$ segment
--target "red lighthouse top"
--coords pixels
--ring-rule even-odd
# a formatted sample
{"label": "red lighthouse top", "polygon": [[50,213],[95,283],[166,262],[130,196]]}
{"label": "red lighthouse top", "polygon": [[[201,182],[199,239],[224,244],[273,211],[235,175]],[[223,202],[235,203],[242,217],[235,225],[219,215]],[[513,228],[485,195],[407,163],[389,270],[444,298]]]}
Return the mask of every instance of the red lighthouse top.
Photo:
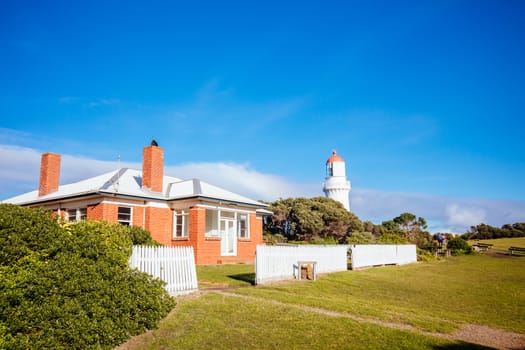
{"label": "red lighthouse top", "polygon": [[344,162],[343,158],[337,155],[336,150],[333,150],[332,152],[332,156],[328,159],[326,163],[340,162]]}

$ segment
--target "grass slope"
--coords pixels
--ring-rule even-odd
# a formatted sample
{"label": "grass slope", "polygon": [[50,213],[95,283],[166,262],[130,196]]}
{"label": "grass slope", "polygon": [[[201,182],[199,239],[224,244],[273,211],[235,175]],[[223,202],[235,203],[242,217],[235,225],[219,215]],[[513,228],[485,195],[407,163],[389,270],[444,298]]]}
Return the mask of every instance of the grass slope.
{"label": "grass slope", "polygon": [[492,250],[507,251],[510,246],[525,247],[525,237],[517,237],[515,238],[504,238],[496,239],[476,240],[472,240],[468,241],[470,245],[477,243],[482,243],[493,244]]}
{"label": "grass slope", "polygon": [[525,319],[519,315],[525,315],[525,259],[518,257],[500,259],[481,255],[447,258],[449,259],[396,267],[386,267],[370,269],[362,271],[349,271],[321,276],[314,284],[306,281],[246,289],[235,290],[235,293],[249,294],[293,304],[316,307],[394,322],[407,323],[423,330],[435,332],[452,332],[462,323],[475,323],[522,333],[525,333]]}
{"label": "grass slope", "polygon": [[[380,320],[398,324],[410,324],[418,331],[451,332],[463,323],[473,323],[525,333],[525,259],[519,257],[497,258],[481,255],[473,255],[398,267],[388,267],[321,275],[317,281],[293,281],[264,286],[230,289],[227,295],[212,291],[202,295],[179,297],[177,308],[160,325],[159,329],[138,337],[123,345],[120,349],[242,349],[246,348],[265,349],[482,349],[485,347],[435,337],[403,329],[395,329],[378,324],[362,322],[341,315],[348,314],[371,320]],[[201,287],[250,286],[253,281],[254,267],[249,265],[226,265],[217,267],[197,267]],[[323,308],[327,313],[319,313],[307,307]]]}
{"label": "grass slope", "polygon": [[174,312],[162,322],[159,329],[144,336],[140,341],[131,342],[120,349],[307,349],[468,349],[488,349],[485,347],[426,336],[408,331],[392,329],[375,325],[360,323],[347,318],[324,315],[305,311],[289,306],[251,300],[214,293],[209,293],[197,299],[182,301]]}

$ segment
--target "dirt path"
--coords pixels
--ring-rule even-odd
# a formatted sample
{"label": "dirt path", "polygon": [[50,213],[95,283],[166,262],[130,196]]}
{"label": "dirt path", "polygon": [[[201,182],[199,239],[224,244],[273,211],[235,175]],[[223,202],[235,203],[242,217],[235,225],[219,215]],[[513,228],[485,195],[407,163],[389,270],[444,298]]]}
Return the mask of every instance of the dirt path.
{"label": "dirt path", "polygon": [[470,324],[451,334],[427,332],[407,324],[387,322],[376,319],[362,317],[346,313],[342,313],[325,309],[293,304],[289,304],[274,300],[252,296],[242,295],[234,293],[228,292],[228,288],[223,289],[217,289],[206,291],[204,293],[213,292],[227,296],[250,299],[262,302],[272,303],[276,305],[283,305],[296,308],[304,311],[313,312],[334,317],[345,317],[360,322],[369,323],[385,327],[406,330],[426,335],[468,342],[501,349],[518,350],[525,350],[525,335],[479,325]]}

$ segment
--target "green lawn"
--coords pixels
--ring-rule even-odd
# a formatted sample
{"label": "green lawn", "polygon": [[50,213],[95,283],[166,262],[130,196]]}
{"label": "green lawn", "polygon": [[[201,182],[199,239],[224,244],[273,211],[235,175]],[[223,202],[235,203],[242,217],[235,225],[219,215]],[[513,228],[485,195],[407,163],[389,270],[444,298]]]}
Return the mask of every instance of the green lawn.
{"label": "green lawn", "polygon": [[199,288],[218,288],[225,287],[248,286],[254,284],[255,278],[255,274],[254,265],[238,264],[230,264],[228,265],[224,265],[210,266],[212,265],[197,266],[197,272]]}
{"label": "green lawn", "polygon": [[498,239],[476,240],[470,240],[468,244],[472,245],[476,243],[482,243],[493,244],[492,250],[496,250],[507,251],[510,246],[514,246],[523,247],[525,248],[525,237],[519,237],[517,238],[502,238]]}
{"label": "green lawn", "polygon": [[[451,332],[462,324],[471,323],[525,333],[525,263],[525,259],[518,257],[495,258],[483,255],[474,255],[397,267],[388,267],[321,275],[317,281],[292,281],[263,286],[252,287],[254,267],[249,265],[227,265],[215,267],[198,267],[198,274],[201,288],[222,286],[247,287],[230,289],[227,295],[213,291],[200,295],[180,297],[175,310],[161,323],[159,328],[127,343],[120,349],[199,349],[203,348],[224,349],[326,349],[330,348],[373,349],[453,349],[482,348],[473,345],[431,336],[424,331],[438,333]],[[381,322],[388,322],[398,326],[409,325],[414,331],[389,327]],[[307,307],[314,307],[326,311],[312,310]]]}
{"label": "green lawn", "polygon": [[519,315],[525,315],[525,259],[518,257],[495,258],[482,255],[450,257],[445,260],[395,267],[387,267],[375,268],[362,271],[349,271],[321,276],[315,283],[306,281],[246,289],[235,290],[235,293],[258,296],[288,303],[319,307],[339,312],[355,314],[364,317],[372,317],[392,322],[403,322],[428,331],[452,332],[460,323],[475,323],[525,333],[525,318]]}

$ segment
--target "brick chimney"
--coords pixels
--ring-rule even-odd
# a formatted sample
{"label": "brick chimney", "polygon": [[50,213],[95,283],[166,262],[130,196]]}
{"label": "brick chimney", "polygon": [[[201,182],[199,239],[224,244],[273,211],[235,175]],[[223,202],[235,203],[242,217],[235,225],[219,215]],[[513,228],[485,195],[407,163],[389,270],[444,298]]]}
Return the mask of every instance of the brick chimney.
{"label": "brick chimney", "polygon": [[144,147],[143,152],[142,175],[142,187],[148,188],[150,190],[156,192],[162,192],[163,187],[164,161],[164,153],[162,148],[158,147],[157,143],[153,140],[150,146]]}
{"label": "brick chimney", "polygon": [[53,192],[57,191],[59,186],[59,181],[61,160],[61,156],[59,154],[51,153],[42,154],[41,161],[40,173],[39,192],[39,196],[43,196]]}

